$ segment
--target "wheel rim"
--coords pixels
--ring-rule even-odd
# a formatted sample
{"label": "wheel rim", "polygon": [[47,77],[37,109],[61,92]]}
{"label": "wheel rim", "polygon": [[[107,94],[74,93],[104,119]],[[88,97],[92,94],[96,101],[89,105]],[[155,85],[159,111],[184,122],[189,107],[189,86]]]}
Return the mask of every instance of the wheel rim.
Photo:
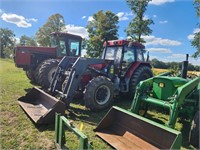
{"label": "wheel rim", "polygon": [[95,98],[96,102],[100,105],[104,105],[105,104],[109,101],[111,93],[109,87],[106,86],[106,85],[102,85],[96,90],[95,94]]}
{"label": "wheel rim", "polygon": [[49,71],[48,76],[49,83],[51,83],[51,82],[56,71],[56,67],[53,68]]}

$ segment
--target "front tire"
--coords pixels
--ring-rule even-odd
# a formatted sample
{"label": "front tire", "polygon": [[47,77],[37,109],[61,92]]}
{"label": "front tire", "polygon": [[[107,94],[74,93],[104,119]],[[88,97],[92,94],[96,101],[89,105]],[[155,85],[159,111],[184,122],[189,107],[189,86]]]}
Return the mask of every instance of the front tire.
{"label": "front tire", "polygon": [[54,75],[58,66],[59,61],[55,59],[48,59],[50,60],[45,60],[41,66],[39,70],[38,78],[39,82],[39,84],[43,87],[41,88],[47,89],[49,88]]}
{"label": "front tire", "polygon": [[112,82],[109,78],[102,76],[98,76],[100,77],[93,78],[87,85],[84,92],[84,96],[85,106],[91,110],[94,111],[99,111],[108,108],[113,102],[114,91],[114,87]]}

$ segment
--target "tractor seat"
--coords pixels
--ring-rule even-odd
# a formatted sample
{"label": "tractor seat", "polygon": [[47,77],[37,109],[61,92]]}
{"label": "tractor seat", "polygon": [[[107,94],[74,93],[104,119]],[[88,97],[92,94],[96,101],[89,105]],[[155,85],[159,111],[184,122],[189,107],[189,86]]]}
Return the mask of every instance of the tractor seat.
{"label": "tractor seat", "polygon": [[179,77],[175,77],[161,76],[157,76],[159,77],[154,77],[153,80],[153,96],[154,98],[166,101],[169,101],[169,98],[173,96],[173,95],[177,89],[179,87],[187,83],[187,80],[183,78]]}

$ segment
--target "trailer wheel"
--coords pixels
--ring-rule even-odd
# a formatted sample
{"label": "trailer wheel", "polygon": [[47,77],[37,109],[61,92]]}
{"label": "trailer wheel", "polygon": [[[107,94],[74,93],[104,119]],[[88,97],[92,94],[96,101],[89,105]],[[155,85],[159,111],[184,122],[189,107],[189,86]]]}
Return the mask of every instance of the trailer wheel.
{"label": "trailer wheel", "polygon": [[34,75],[34,71],[32,70],[28,70],[27,72],[26,70],[26,75],[31,82],[34,83],[35,83],[36,80]]}
{"label": "trailer wheel", "polygon": [[199,141],[199,115],[200,111],[197,111],[195,115],[191,125],[191,129],[189,135],[189,143],[195,147],[195,148],[199,149],[200,148]]}
{"label": "trailer wheel", "polygon": [[100,77],[93,78],[87,85],[84,92],[84,96],[85,106],[91,110],[93,111],[97,111],[102,110],[107,108],[112,104],[113,100],[114,93],[114,89],[112,81],[108,78],[103,76],[98,76]]}
{"label": "trailer wheel", "polygon": [[137,84],[141,81],[149,78],[153,77],[153,74],[150,68],[151,67],[146,66],[142,66],[138,68],[137,68],[135,72],[133,72],[133,73],[130,80],[129,86],[129,90],[128,95],[131,100],[133,99],[135,92]]}
{"label": "trailer wheel", "polygon": [[59,61],[55,59],[48,59],[50,60],[45,60],[41,66],[40,70],[39,68],[38,78],[40,85],[45,89],[49,88],[50,85],[53,78],[53,76],[56,71]]}

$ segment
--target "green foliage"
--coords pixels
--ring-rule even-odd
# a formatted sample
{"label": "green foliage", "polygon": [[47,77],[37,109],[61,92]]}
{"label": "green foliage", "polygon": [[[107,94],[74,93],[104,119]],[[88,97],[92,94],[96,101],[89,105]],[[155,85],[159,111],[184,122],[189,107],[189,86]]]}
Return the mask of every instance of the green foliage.
{"label": "green foliage", "polygon": [[194,0],[194,4],[196,11],[197,16],[199,17],[200,15],[200,0]]}
{"label": "green foliage", "polygon": [[27,46],[37,46],[37,44],[34,38],[33,37],[29,37],[25,35],[24,35],[20,37],[20,45]]}
{"label": "green foliage", "polygon": [[42,46],[51,46],[50,38],[50,34],[53,32],[59,32],[64,30],[65,28],[65,22],[63,16],[59,14],[55,14],[51,16],[50,16],[45,24],[40,28],[39,29],[37,33],[36,32],[37,42]]}
{"label": "green foliage", "polygon": [[[158,60],[154,58],[155,59],[152,59],[150,63],[151,63],[151,65],[155,68],[170,69],[176,72],[179,70],[181,70],[182,66],[182,62],[163,62]],[[195,66],[189,63],[188,66],[188,70],[191,71],[199,71],[199,66]]]}
{"label": "green foliage", "polygon": [[[196,33],[195,32],[194,38],[192,42],[192,46],[196,48],[196,51],[193,55],[193,57],[198,58],[196,57],[200,57],[200,31]],[[200,24],[199,27],[200,29]]]}
{"label": "green foliage", "polygon": [[[194,38],[191,44],[192,44],[192,46],[196,48],[196,51],[193,55],[193,57],[198,58],[196,57],[200,57],[200,31],[199,31],[195,33]],[[197,17],[200,17],[200,0],[194,0],[194,6],[196,10]],[[200,25],[198,22],[198,26],[200,30]]]}
{"label": "green foliage", "polygon": [[145,12],[147,8],[149,1],[152,1],[150,0],[126,0],[126,1],[128,5],[132,11],[132,12],[135,16],[129,24],[128,28],[126,29],[125,30],[126,34],[132,38],[132,40],[137,41],[142,43],[146,43],[145,42],[142,38],[142,35],[149,35],[153,32],[152,31],[149,27],[149,25],[154,24],[153,20],[151,19],[145,18]]}
{"label": "green foliage", "polygon": [[0,58],[10,57],[10,56],[13,52],[14,47],[15,43],[15,38],[14,40],[15,35],[13,31],[8,29],[9,28],[0,28]]}
{"label": "green foliage", "polygon": [[166,69],[170,66],[165,65],[167,64],[165,63],[154,58],[154,59],[151,60],[151,65],[156,68],[161,68]]}
{"label": "green foliage", "polygon": [[113,40],[117,39],[118,35],[117,33],[118,31],[118,26],[117,26],[119,17],[113,13],[109,11],[106,11],[105,14],[102,10],[93,15],[93,20],[88,22],[87,28],[89,35],[89,39],[87,45],[87,54],[91,57],[99,57],[101,54],[103,50],[103,41],[106,37],[109,40]]}

